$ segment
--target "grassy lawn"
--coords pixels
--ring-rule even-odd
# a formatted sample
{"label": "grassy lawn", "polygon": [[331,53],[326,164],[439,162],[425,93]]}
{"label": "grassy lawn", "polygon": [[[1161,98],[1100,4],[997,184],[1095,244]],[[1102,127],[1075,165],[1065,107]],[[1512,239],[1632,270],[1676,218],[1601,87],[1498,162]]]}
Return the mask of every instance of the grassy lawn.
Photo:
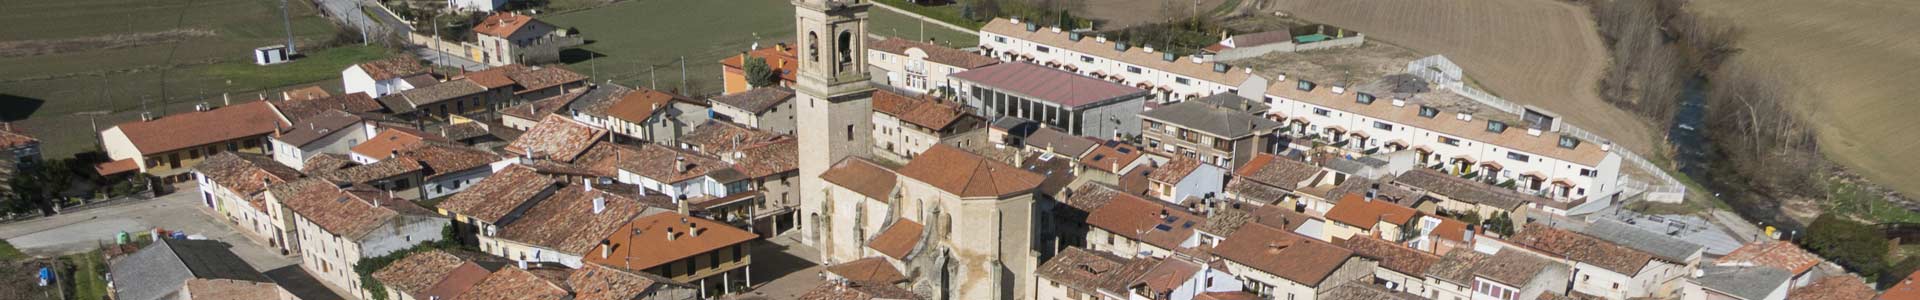
{"label": "grassy lawn", "polygon": [[957,48],[971,47],[977,45],[979,40],[978,35],[967,32],[959,31],[937,24],[925,22],[909,15],[901,14],[882,8],[875,8],[870,10],[871,32],[878,35],[924,41],[930,39],[939,44]]}
{"label": "grassy lawn", "polygon": [[[275,70],[251,72],[227,64],[244,64],[252,59],[252,48],[285,42],[278,0],[68,0],[64,1],[15,1],[0,11],[0,22],[19,25],[0,28],[0,39],[15,47],[42,47],[56,50],[37,55],[0,57],[0,85],[0,121],[15,121],[43,140],[46,157],[61,157],[93,147],[88,118],[74,113],[106,110],[114,115],[98,119],[102,127],[136,118],[144,103],[148,110],[159,112],[164,108],[188,107],[203,100],[218,103],[223,92],[239,95],[274,92],[266,89],[284,86],[289,77],[337,74],[338,69],[314,74],[286,74]],[[294,36],[302,51],[317,57],[329,55],[330,51],[313,51],[310,46],[331,40],[339,29],[307,1],[289,1]],[[165,32],[189,32],[164,39],[124,42],[132,37]]]}
{"label": "grassy lawn", "polygon": [[236,87],[249,88],[258,88],[281,87],[326,80],[340,77],[340,71],[351,65],[361,62],[375,60],[387,57],[391,53],[387,49],[374,46],[359,46],[355,45],[324,49],[316,52],[309,52],[306,57],[292,62],[267,66],[259,66],[246,61],[228,62],[196,67],[192,69],[193,73],[206,77],[221,78],[230,78]]}
{"label": "grassy lawn", "polygon": [[[592,76],[594,82],[611,81],[623,85],[675,90],[682,86],[681,57],[685,57],[685,85],[692,95],[717,94],[721,89],[719,59],[748,50],[755,42],[766,48],[777,42],[791,42],[794,35],[794,8],[786,0],[632,0],[592,9],[548,15],[544,20],[558,26],[576,28],[590,42],[579,49],[563,52],[562,56],[572,70]],[[880,34],[919,35],[920,26],[909,17],[879,8],[870,10],[870,32]],[[976,36],[927,25],[928,36],[969,45],[977,42]]]}
{"label": "grassy lawn", "polygon": [[1887,201],[1881,195],[1872,193],[1861,187],[1850,183],[1837,181],[1830,181],[1826,211],[1830,213],[1838,213],[1862,218],[1871,222],[1920,222],[1920,212],[1911,211]]}
{"label": "grassy lawn", "polygon": [[4,240],[0,240],[0,262],[6,262],[21,259],[26,257],[25,254],[20,251]]}
{"label": "grassy lawn", "polygon": [[73,292],[72,299],[107,299],[107,283],[103,275],[107,268],[106,264],[102,259],[102,253],[98,250],[85,253],[71,255],[61,258],[73,267],[73,273],[67,277],[68,282],[72,284]]}
{"label": "grassy lawn", "polygon": [[[888,5],[894,7],[955,25],[976,30],[985,25],[984,23],[971,21],[963,17],[963,13],[960,9],[960,5],[954,4],[935,6],[924,6],[916,4],[903,0],[875,0],[875,2]],[[876,12],[882,9],[875,9]]]}

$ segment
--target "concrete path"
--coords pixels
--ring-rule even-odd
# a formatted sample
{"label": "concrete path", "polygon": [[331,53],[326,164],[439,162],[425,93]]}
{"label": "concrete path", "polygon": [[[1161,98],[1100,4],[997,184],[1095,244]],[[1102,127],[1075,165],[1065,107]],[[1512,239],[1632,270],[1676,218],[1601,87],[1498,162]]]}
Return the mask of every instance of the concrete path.
{"label": "concrete path", "polygon": [[805,292],[825,282],[821,274],[825,269],[815,261],[819,257],[817,249],[802,244],[796,239],[800,233],[794,232],[763,241],[755,247],[752,268],[757,286],[754,290],[738,296],[744,297],[760,297],[766,299],[796,299]]}
{"label": "concrete path", "polygon": [[111,243],[119,232],[136,233],[158,228],[198,235],[228,244],[231,251],[257,270],[306,300],[326,300],[343,299],[338,289],[325,285],[314,279],[298,267],[296,258],[280,255],[278,251],[246,237],[233,228],[222,218],[216,218],[210,209],[202,205],[197,188],[185,187],[175,193],[148,200],[122,202],[65,214],[0,225],[0,237],[29,255],[49,257],[91,251],[103,243]]}
{"label": "concrete path", "polygon": [[963,32],[971,33],[977,35],[979,34],[978,30],[971,29],[964,27],[948,23],[898,8],[885,4],[877,2],[870,2],[876,6],[932,24]]}
{"label": "concrete path", "polygon": [[422,59],[430,61],[437,65],[457,68],[469,71],[479,71],[488,68],[488,65],[473,61],[461,55],[449,53],[425,47],[413,46],[408,46],[416,55]]}

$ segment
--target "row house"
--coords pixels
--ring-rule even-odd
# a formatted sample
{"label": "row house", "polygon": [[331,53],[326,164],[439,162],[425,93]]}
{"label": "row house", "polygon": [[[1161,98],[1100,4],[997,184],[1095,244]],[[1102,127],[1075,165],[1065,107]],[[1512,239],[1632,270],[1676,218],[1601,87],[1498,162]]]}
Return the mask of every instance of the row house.
{"label": "row house", "polygon": [[1349,239],[1339,240],[1335,243],[1343,248],[1354,251],[1355,255],[1368,258],[1378,262],[1371,279],[1366,282],[1381,286],[1388,290],[1418,295],[1429,295],[1433,293],[1426,284],[1425,273],[1440,260],[1441,256],[1424,251],[1407,247],[1403,245],[1374,237],[1355,237]]}
{"label": "row house", "polygon": [[551,196],[569,181],[552,177],[524,164],[512,163],[502,167],[490,176],[462,192],[457,193],[436,205],[438,213],[453,220],[456,236],[462,237],[462,244],[479,245],[477,237],[497,233],[499,226],[517,220],[533,205]]}
{"label": "row house", "polygon": [[1664,298],[1677,296],[1686,278],[1694,271],[1681,263],[1658,259],[1652,254],[1597,238],[1574,232],[1550,227],[1540,223],[1532,223],[1506,241],[1519,247],[1510,247],[1508,251],[1537,251],[1547,256],[1565,260],[1571,267],[1572,286],[1570,291],[1610,299],[1623,299],[1647,297]]}
{"label": "row house", "polygon": [[103,147],[110,161],[96,168],[106,175],[137,171],[161,178],[162,183],[186,182],[194,179],[189,170],[201,161],[219,152],[235,152],[266,155],[273,152],[268,137],[280,129],[290,125],[290,121],[284,117],[267,101],[254,101],[212,109],[200,104],[195,111],[176,114],[156,119],[150,118],[119,124],[101,131],[100,136]]}
{"label": "row house", "polygon": [[1147,175],[1149,195],[1164,201],[1173,202],[1184,201],[1195,198],[1210,198],[1222,193],[1229,172],[1221,167],[1201,162],[1197,159],[1181,156],[1176,156]]}
{"label": "row house", "polygon": [[1138,136],[1141,130],[1139,114],[1143,111],[1147,91],[1131,87],[1028,63],[1004,63],[953,74],[949,76],[963,93],[964,104],[987,118],[1010,116],[1036,121],[1072,134],[1104,138]]}
{"label": "row house", "polygon": [[[802,198],[801,208],[809,229],[804,240],[821,250],[822,261],[834,263],[851,261],[866,257],[864,245],[889,223],[906,220],[925,225],[925,233],[915,247],[929,254],[918,256],[952,260],[946,268],[933,269],[937,264],[912,263],[908,273],[941,275],[918,276],[921,281],[948,277],[950,281],[915,282],[933,285],[935,289],[959,298],[998,298],[1007,286],[1014,291],[1031,290],[1033,268],[1038,265],[1032,255],[1036,224],[1033,218],[1035,196],[1043,176],[945,144],[932,147],[895,172],[884,172],[885,168],[841,175],[834,169],[826,170],[821,177],[829,186],[825,194]],[[892,186],[873,186],[889,175],[897,178]],[[854,164],[859,160],[849,159],[836,164],[836,168]],[[869,193],[853,193],[864,189]]]}
{"label": "row house", "polygon": [[373,98],[377,98],[422,86],[433,84],[438,81],[431,73],[430,68],[421,64],[421,59],[410,55],[398,55],[389,58],[356,64],[348,67],[342,71],[343,90],[344,94],[363,93]]}
{"label": "row house", "polygon": [[269,139],[275,149],[272,158],[281,164],[295,169],[304,168],[307,160],[322,153],[341,154],[350,153],[352,148],[373,137],[377,128],[359,116],[340,110],[328,110],[318,114],[298,119],[290,129],[277,130]]}
{"label": "row house", "polygon": [[785,87],[759,87],[747,91],[718,96],[711,98],[713,117],[720,120],[745,125],[746,127],[791,135],[795,128],[794,110],[793,103],[794,91]]}
{"label": "row house", "polygon": [[511,92],[505,89],[489,89],[471,79],[464,78],[430,84],[376,98],[381,103],[390,110],[392,115],[407,120],[415,122],[416,127],[422,126],[430,121],[437,123],[447,122],[455,116],[461,116],[492,112],[512,99]]}
{"label": "row house", "polygon": [[[517,261],[561,264],[570,267],[580,267],[589,255],[599,255],[594,250],[626,223],[644,214],[668,211],[656,203],[663,202],[655,196],[637,195],[614,190],[604,185],[582,183],[567,185],[538,200],[526,202],[497,223],[488,224],[476,237],[483,252]],[[456,213],[483,214],[479,212],[461,211]]]}
{"label": "row house", "polygon": [[681,139],[683,149],[718,157],[740,175],[742,181],[750,182],[746,193],[733,193],[709,196],[694,204],[709,212],[709,218],[731,223],[768,237],[799,228],[799,203],[797,190],[798,172],[798,141],[790,136],[745,127],[734,123],[710,121],[696,128]]}
{"label": "row house", "polygon": [[1039,64],[1101,79],[1151,92],[1149,102],[1164,104],[1187,100],[1219,93],[1237,92],[1242,84],[1253,80],[1256,86],[1265,84],[1249,70],[1217,62],[1210,63],[1197,57],[1185,58],[1169,53],[1155,51],[1151,46],[1131,45],[1118,41],[1110,41],[1104,36],[1077,31],[1069,31],[1015,19],[995,19],[982,26],[979,45],[988,56],[1007,61]]}
{"label": "row house", "polygon": [[279,244],[274,238],[275,228],[267,212],[264,195],[270,186],[298,179],[304,175],[300,171],[277,163],[265,156],[254,154],[238,154],[229,152],[214,155],[195,167],[194,172],[204,206],[212,209],[249,238],[269,244]]}
{"label": "row house", "polygon": [[1158,108],[1142,113],[1144,138],[1148,147],[1172,154],[1198,159],[1209,164],[1229,168],[1235,168],[1252,159],[1253,155],[1273,152],[1274,134],[1282,125],[1266,118],[1267,108],[1264,104],[1232,94],[1222,93],[1191,101],[1187,101]]}
{"label": "row house", "polygon": [[343,186],[321,179],[303,179],[271,187],[266,197],[267,209],[277,229],[275,240],[281,240],[281,251],[299,254],[301,267],[321,282],[342,290],[353,291],[356,298],[369,298],[360,276],[354,271],[362,259],[382,256],[441,239],[441,233],[450,221],[409,201],[391,196],[388,192],[361,186]]}
{"label": "row house", "polygon": [[917,94],[939,93],[945,95],[953,95],[956,91],[947,77],[952,74],[996,64],[998,60],[972,52],[928,43],[892,37],[879,40],[870,42],[868,52],[868,63],[872,70],[874,83],[902,89],[910,93]]}
{"label": "row house", "polygon": [[1567,295],[1566,288],[1571,279],[1567,265],[1533,253],[1494,246],[1487,253],[1479,250],[1449,252],[1429,267],[1424,275],[1426,294],[1420,295],[1428,299],[1490,300],[1547,299]]}
{"label": "row house", "polygon": [[1353,152],[1365,154],[1414,149],[1422,166],[1440,166],[1452,174],[1488,177],[1490,181],[1515,181],[1514,188],[1562,199],[1580,199],[1617,192],[1620,158],[1605,144],[1596,145],[1573,137],[1543,132],[1553,121],[1534,122],[1530,128],[1518,121],[1491,120],[1466,113],[1444,113],[1440,102],[1461,103],[1461,97],[1440,92],[1404,93],[1395,87],[1402,82],[1425,83],[1406,75],[1349,87],[1345,82],[1316,83],[1313,78],[1289,78],[1283,74],[1270,80],[1221,62],[1207,63],[1200,57],[1190,62],[1146,49],[1133,50],[1126,44],[1055,29],[1042,30],[1039,25],[996,19],[983,28],[981,47],[992,56],[1006,60],[1045,61],[1063,70],[1088,74],[1120,83],[1147,86],[1168,98],[1189,99],[1220,93],[1256,94],[1271,107],[1268,117],[1286,124],[1283,131],[1299,137],[1311,137]]}
{"label": "row house", "polygon": [[938,98],[922,96],[908,96],[885,90],[878,90],[873,93],[873,112],[872,117],[873,153],[882,154],[884,158],[895,161],[907,161],[945,139],[981,127],[984,123],[984,119],[964,111],[959,103],[947,102]]}
{"label": "row house", "polygon": [[490,163],[499,160],[499,156],[491,152],[443,142],[430,141],[407,145],[392,151],[389,157],[376,162],[313,175],[331,180],[365,185],[394,193],[395,196],[411,200],[439,199],[460,191],[493,173]]}
{"label": "row house", "polygon": [[1266,299],[1287,299],[1306,300],[1319,299],[1319,295],[1342,285],[1368,278],[1373,275],[1377,262],[1354,254],[1354,252],[1335,245],[1256,222],[1250,222],[1243,225],[1215,246],[1212,253],[1223,260],[1229,273],[1237,275],[1247,291]]}
{"label": "row house", "polygon": [[723,88],[723,94],[731,94],[744,92],[758,87],[751,86],[746,78],[744,63],[748,57],[760,59],[764,61],[778,79],[776,86],[791,88],[795,82],[799,61],[796,57],[798,49],[784,43],[777,43],[772,47],[758,48],[747,51],[739,55],[730,56],[719,61],[722,70]]}
{"label": "row house", "polygon": [[1200,299],[1253,299],[1254,296],[1242,290],[1242,283],[1224,270],[1214,268],[1213,264],[1198,263],[1180,259],[1143,257],[1130,259],[1103,252],[1073,247],[1066,249],[1037,269],[1035,289],[1031,299],[1100,299],[1104,300],[1141,299],[1191,300]]}
{"label": "row house", "polygon": [[704,122],[709,118],[710,110],[706,103],[666,92],[642,88],[625,95],[606,109],[608,120],[607,127],[611,133],[631,138],[663,145],[677,145],[676,140],[693,126]]}
{"label": "row house", "polygon": [[1433,170],[1421,168],[1403,172],[1392,180],[1391,185],[1407,188],[1421,194],[1422,203],[1415,204],[1416,207],[1458,214],[1476,214],[1483,220],[1490,220],[1497,214],[1508,214],[1513,220],[1526,220],[1533,217],[1530,213],[1536,211],[1552,213],[1548,210],[1540,209],[1525,209],[1529,207],[1541,207],[1540,203],[1555,203],[1552,200],[1490,185]]}
{"label": "row house", "polygon": [[643,272],[694,286],[700,298],[705,299],[743,291],[753,285],[751,248],[758,235],[717,221],[692,216],[677,212],[659,212],[640,216],[621,225],[588,253],[586,259],[589,263]]}

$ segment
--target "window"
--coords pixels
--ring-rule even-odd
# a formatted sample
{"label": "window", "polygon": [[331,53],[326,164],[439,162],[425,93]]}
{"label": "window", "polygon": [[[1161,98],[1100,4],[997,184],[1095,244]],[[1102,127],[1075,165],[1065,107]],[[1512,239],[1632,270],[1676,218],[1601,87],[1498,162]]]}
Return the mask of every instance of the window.
{"label": "window", "polygon": [[1050,49],[1049,47],[1036,45],[1034,49],[1038,52],[1045,53],[1050,53]]}
{"label": "window", "polygon": [[1356,93],[1356,102],[1363,104],[1372,104],[1375,100],[1375,96],[1367,93]]}
{"label": "window", "polygon": [[997,43],[1007,43],[1007,41],[1006,37],[1002,36],[993,36],[993,40]]}
{"label": "window", "polygon": [[1130,73],[1138,74],[1142,73],[1142,69],[1140,67],[1134,66],[1127,66],[1126,71]]}
{"label": "window", "polygon": [[1303,91],[1312,91],[1315,86],[1315,84],[1311,82],[1303,80],[1296,80],[1297,84],[1296,89]]}
{"label": "window", "polygon": [[1189,78],[1181,77],[1177,77],[1175,81],[1179,84],[1183,85],[1187,85],[1191,84],[1191,80]]}
{"label": "window", "polygon": [[1383,122],[1377,121],[1373,123],[1373,127],[1377,129],[1386,130],[1390,131],[1394,128],[1392,124],[1385,123]]}
{"label": "window", "polygon": [[1267,96],[1263,98],[1265,102],[1270,105],[1275,104],[1276,100],[1273,96]]}
{"label": "window", "polygon": [[1526,162],[1530,160],[1530,156],[1528,155],[1509,151],[1506,156],[1508,159],[1522,162]]}
{"label": "window", "polygon": [[1436,108],[1430,107],[1422,105],[1418,108],[1420,109],[1419,114],[1421,117],[1430,118],[1434,118],[1440,111]]}
{"label": "window", "polygon": [[1564,136],[1564,135],[1559,138],[1558,142],[1558,146],[1562,148],[1571,149],[1577,148],[1580,142],[1578,139],[1570,136]]}
{"label": "window", "polygon": [[1455,146],[1460,146],[1460,140],[1453,138],[1443,136],[1438,138],[1439,142],[1445,144]]}
{"label": "window", "polygon": [[1161,144],[1161,142],[1157,139],[1147,139],[1150,148],[1159,148]]}
{"label": "window", "polygon": [[848,124],[850,125],[846,125],[845,129],[846,133],[846,140],[849,141],[853,140],[854,134],[854,125]]}
{"label": "window", "polygon": [[1503,122],[1489,120],[1487,124],[1486,131],[1493,133],[1503,133],[1507,129],[1507,125]]}
{"label": "window", "polygon": [[1314,108],[1313,110],[1313,114],[1323,116],[1329,116],[1331,112],[1329,110],[1321,108]]}
{"label": "window", "polygon": [[1081,61],[1084,62],[1088,63],[1092,63],[1096,60],[1090,56],[1081,55]]}
{"label": "window", "polygon": [[1597,171],[1592,169],[1589,169],[1583,168],[1579,170],[1579,175],[1585,177],[1597,177]]}

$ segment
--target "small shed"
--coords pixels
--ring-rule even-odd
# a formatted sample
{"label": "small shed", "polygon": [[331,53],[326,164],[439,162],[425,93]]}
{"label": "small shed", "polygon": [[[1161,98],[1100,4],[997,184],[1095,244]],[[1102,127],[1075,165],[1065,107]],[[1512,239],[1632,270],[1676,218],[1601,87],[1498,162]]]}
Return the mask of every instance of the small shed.
{"label": "small shed", "polygon": [[255,63],[262,66],[282,63],[290,60],[289,53],[289,47],[286,45],[272,45],[254,49]]}

